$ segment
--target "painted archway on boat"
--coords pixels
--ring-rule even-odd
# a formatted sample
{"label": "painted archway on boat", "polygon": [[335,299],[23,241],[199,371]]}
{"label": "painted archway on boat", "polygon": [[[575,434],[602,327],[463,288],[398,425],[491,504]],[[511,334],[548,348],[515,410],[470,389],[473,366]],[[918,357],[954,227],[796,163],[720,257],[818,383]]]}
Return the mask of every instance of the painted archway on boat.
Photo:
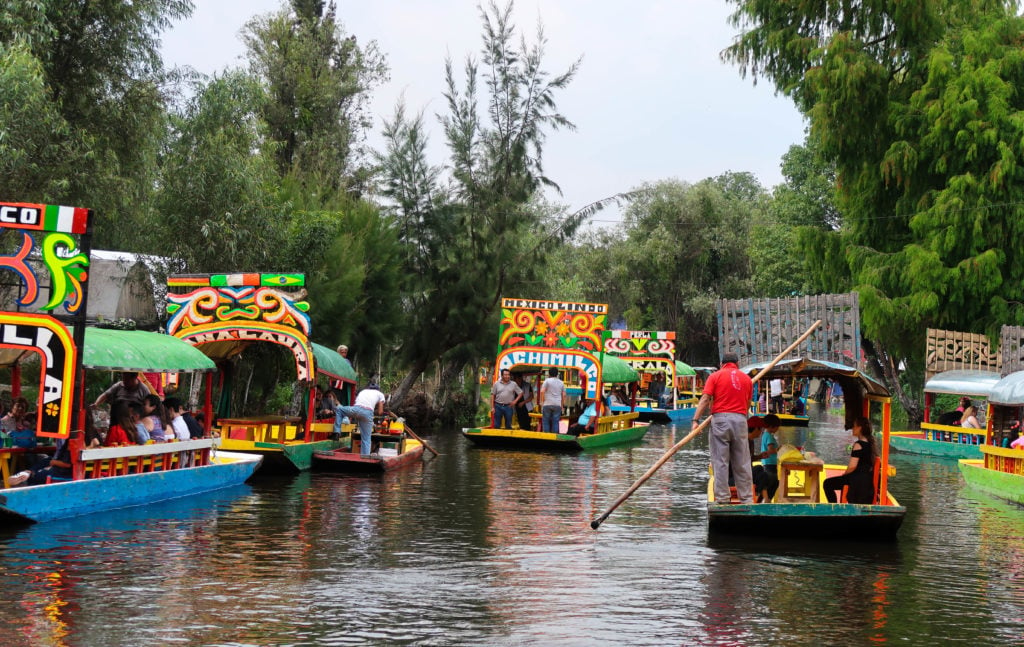
{"label": "painted archway on boat", "polygon": [[49,315],[22,313],[0,312],[0,348],[37,353],[40,357],[41,368],[39,389],[40,397],[35,433],[40,436],[57,437],[66,437],[70,432],[74,394],[74,378],[77,355],[76,348],[70,333],[64,325]]}
{"label": "painted archway on boat", "polygon": [[216,361],[230,359],[254,342],[269,342],[287,347],[294,357],[297,379],[303,383],[313,380],[313,350],[309,337],[310,329],[309,304],[305,301],[304,274],[212,274],[171,276],[168,280],[167,310],[169,315],[167,332],[200,348],[207,356]]}

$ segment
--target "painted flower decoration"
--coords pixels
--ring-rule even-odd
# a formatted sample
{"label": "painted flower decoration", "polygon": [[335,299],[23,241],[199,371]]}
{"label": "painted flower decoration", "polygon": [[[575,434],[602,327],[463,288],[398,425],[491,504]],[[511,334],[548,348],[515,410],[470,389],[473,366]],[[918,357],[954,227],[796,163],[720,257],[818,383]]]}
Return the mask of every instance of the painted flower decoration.
{"label": "painted flower decoration", "polygon": [[563,337],[568,335],[570,330],[569,325],[567,321],[563,319],[563,320],[559,322],[556,329],[558,334]]}
{"label": "painted flower decoration", "polygon": [[46,414],[51,417],[57,416],[59,412],[59,407],[56,403],[50,402],[45,407]]}
{"label": "painted flower decoration", "polygon": [[537,334],[544,335],[548,332],[549,328],[547,322],[543,321],[539,321],[535,327],[535,331]]}
{"label": "painted flower decoration", "polygon": [[545,346],[549,347],[553,347],[557,344],[558,336],[556,332],[550,329],[544,336],[544,342]]}

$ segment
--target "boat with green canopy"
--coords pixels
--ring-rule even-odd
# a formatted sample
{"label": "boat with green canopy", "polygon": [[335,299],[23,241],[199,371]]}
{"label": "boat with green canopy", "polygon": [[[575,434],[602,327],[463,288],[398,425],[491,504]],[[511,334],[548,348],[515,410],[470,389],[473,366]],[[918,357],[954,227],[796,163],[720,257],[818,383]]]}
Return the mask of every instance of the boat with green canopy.
{"label": "boat with green canopy", "polygon": [[[505,369],[515,372],[537,374],[538,383],[534,392],[539,395],[542,387],[541,377],[545,369],[555,368],[564,374],[573,373],[578,374],[583,397],[590,402],[601,402],[603,385],[607,383],[628,383],[638,380],[638,374],[622,360],[603,354],[601,339],[607,317],[608,305],[540,300],[503,298],[499,335],[499,350],[495,363],[495,376]],[[463,429],[463,436],[476,445],[490,447],[529,448],[560,451],[574,451],[620,444],[641,439],[649,426],[638,421],[638,413],[630,412],[596,416],[592,429],[577,436],[566,433],[570,429],[571,416],[562,416],[558,433],[542,431],[540,412],[531,413],[531,429],[498,428],[493,421],[491,426]]]}
{"label": "boat with green canopy", "polygon": [[674,359],[676,333],[672,331],[646,331],[614,330],[604,332],[604,354],[620,358],[639,373],[639,380],[629,394],[630,402],[610,405],[613,412],[637,411],[640,420],[654,422],[682,424],[691,421],[696,407],[697,399],[680,393],[677,381],[683,375],[696,376],[696,372],[689,366]]}
{"label": "boat with green canopy", "polygon": [[[188,342],[224,368],[216,414],[216,423],[225,449],[261,455],[265,459],[260,471],[296,472],[310,468],[313,452],[339,449],[342,441],[331,438],[332,424],[314,422],[316,401],[313,396],[318,371],[348,387],[349,399],[355,383],[355,373],[346,359],[324,347],[313,344],[309,337],[311,327],[302,274],[234,274],[175,275],[168,278],[168,333]],[[232,417],[230,363],[250,346],[259,343],[283,345],[293,355],[297,388],[304,390],[304,408],[300,416],[264,415]],[[214,418],[212,393],[216,390],[210,377],[206,383],[204,410],[208,422]]]}
{"label": "boat with green canopy", "polygon": [[[84,432],[93,432],[85,402],[85,370],[173,372],[211,372],[215,364],[183,341],[158,333],[87,328],[86,321],[92,212],[88,209],[20,203],[0,203],[3,213],[24,215],[24,221],[12,217],[0,222],[0,233],[22,237],[19,253],[3,258],[2,266],[19,277],[17,304],[6,301],[0,307],[0,327],[3,331],[0,362],[10,368],[12,395],[19,397],[23,370],[39,372],[34,414],[22,421],[32,445],[16,446],[5,441],[0,454],[3,488],[0,492],[0,520],[3,524],[47,521],[172,499],[240,484],[252,475],[261,458],[215,451],[220,439],[210,437],[142,445],[86,446]],[[24,470],[17,480],[11,477],[13,461],[35,453],[53,454],[47,465]],[[37,245],[43,261],[39,269],[31,269],[26,261]],[[49,279],[49,285],[41,288],[40,278]]]}
{"label": "boat with green canopy", "polygon": [[897,431],[892,433],[892,449],[899,452],[958,459],[965,458],[979,459],[983,456],[980,447],[985,441],[986,429],[963,428],[960,424],[960,411],[952,411],[935,415],[936,395],[965,396],[986,401],[1001,378],[998,372],[979,370],[952,370],[936,374],[924,384],[925,397],[924,420],[919,431]]}
{"label": "boat with green canopy", "polygon": [[958,466],[964,480],[972,487],[1002,499],[1024,506],[1024,441],[1020,441],[1022,425],[1024,418],[1024,370],[1007,375],[993,386],[988,397],[988,406],[985,442],[978,447],[982,455],[980,459],[960,459]]}

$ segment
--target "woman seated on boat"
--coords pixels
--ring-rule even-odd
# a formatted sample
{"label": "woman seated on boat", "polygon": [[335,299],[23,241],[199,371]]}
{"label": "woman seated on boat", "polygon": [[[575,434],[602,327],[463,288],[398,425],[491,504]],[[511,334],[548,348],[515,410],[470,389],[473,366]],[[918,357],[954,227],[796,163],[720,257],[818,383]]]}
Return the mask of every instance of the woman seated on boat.
{"label": "woman seated on boat", "polygon": [[848,466],[842,475],[825,479],[823,486],[827,501],[835,504],[838,500],[837,492],[848,485],[847,503],[872,504],[875,496],[873,473],[874,461],[876,454],[870,421],[862,416],[855,419],[852,430],[854,441]]}
{"label": "woman seated on boat", "polygon": [[145,417],[142,406],[137,404],[132,403],[129,407],[131,424],[134,425],[135,433],[134,437],[136,444],[143,445],[150,443],[152,439],[146,426],[142,419]]}
{"label": "woman seated on boat", "polygon": [[575,423],[569,426],[566,433],[577,436],[584,433],[590,434],[594,433],[599,414],[595,402],[590,402],[580,415]]}
{"label": "woman seated on boat", "polygon": [[159,396],[155,394],[150,394],[144,397],[142,408],[142,416],[141,421],[150,439],[156,442],[165,442],[173,439],[173,435],[168,433],[170,430],[171,422],[166,413],[165,409]]}
{"label": "woman seated on boat", "polygon": [[129,404],[125,401],[119,401],[112,407],[110,419],[110,425],[104,441],[103,445],[108,447],[135,444],[135,428],[131,418],[131,413]]}
{"label": "woman seated on boat", "polygon": [[980,429],[981,425],[977,417],[977,409],[973,406],[969,406],[964,411],[961,419],[960,426],[964,428],[969,428]]}
{"label": "woman seated on boat", "polygon": [[627,404],[616,390],[612,390],[608,395],[608,401],[610,405],[615,406],[623,406]]}
{"label": "woman seated on boat", "polygon": [[[72,478],[72,468],[70,451],[68,443],[68,439],[62,438],[57,441],[53,458],[47,457],[43,465],[32,470],[23,471],[10,477],[9,483],[12,487],[24,484],[31,485],[39,485],[46,484],[51,478],[64,480]],[[79,432],[71,432],[70,437]]]}

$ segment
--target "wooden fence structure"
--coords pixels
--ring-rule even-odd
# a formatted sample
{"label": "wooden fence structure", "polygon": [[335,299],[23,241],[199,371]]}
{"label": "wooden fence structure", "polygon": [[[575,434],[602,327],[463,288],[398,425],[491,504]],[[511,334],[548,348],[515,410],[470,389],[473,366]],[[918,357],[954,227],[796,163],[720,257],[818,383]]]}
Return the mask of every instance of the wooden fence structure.
{"label": "wooden fence structure", "polygon": [[[992,350],[989,337],[983,334],[928,328],[926,334],[925,380],[931,379],[936,374],[953,370],[977,370],[998,373],[1004,363],[999,350]],[[1001,344],[1005,349],[1005,344]]]}
{"label": "wooden fence structure", "polygon": [[862,369],[860,334],[859,299],[857,293],[846,293],[767,299],[719,300],[717,304],[719,358],[728,352],[737,353],[740,366],[769,361],[795,341],[819,318],[823,323],[791,356],[803,356]]}
{"label": "wooden fence structure", "polygon": [[1003,325],[1000,332],[1000,358],[1001,362],[1000,373],[1004,377],[1012,373],[1024,370],[1024,327]]}

